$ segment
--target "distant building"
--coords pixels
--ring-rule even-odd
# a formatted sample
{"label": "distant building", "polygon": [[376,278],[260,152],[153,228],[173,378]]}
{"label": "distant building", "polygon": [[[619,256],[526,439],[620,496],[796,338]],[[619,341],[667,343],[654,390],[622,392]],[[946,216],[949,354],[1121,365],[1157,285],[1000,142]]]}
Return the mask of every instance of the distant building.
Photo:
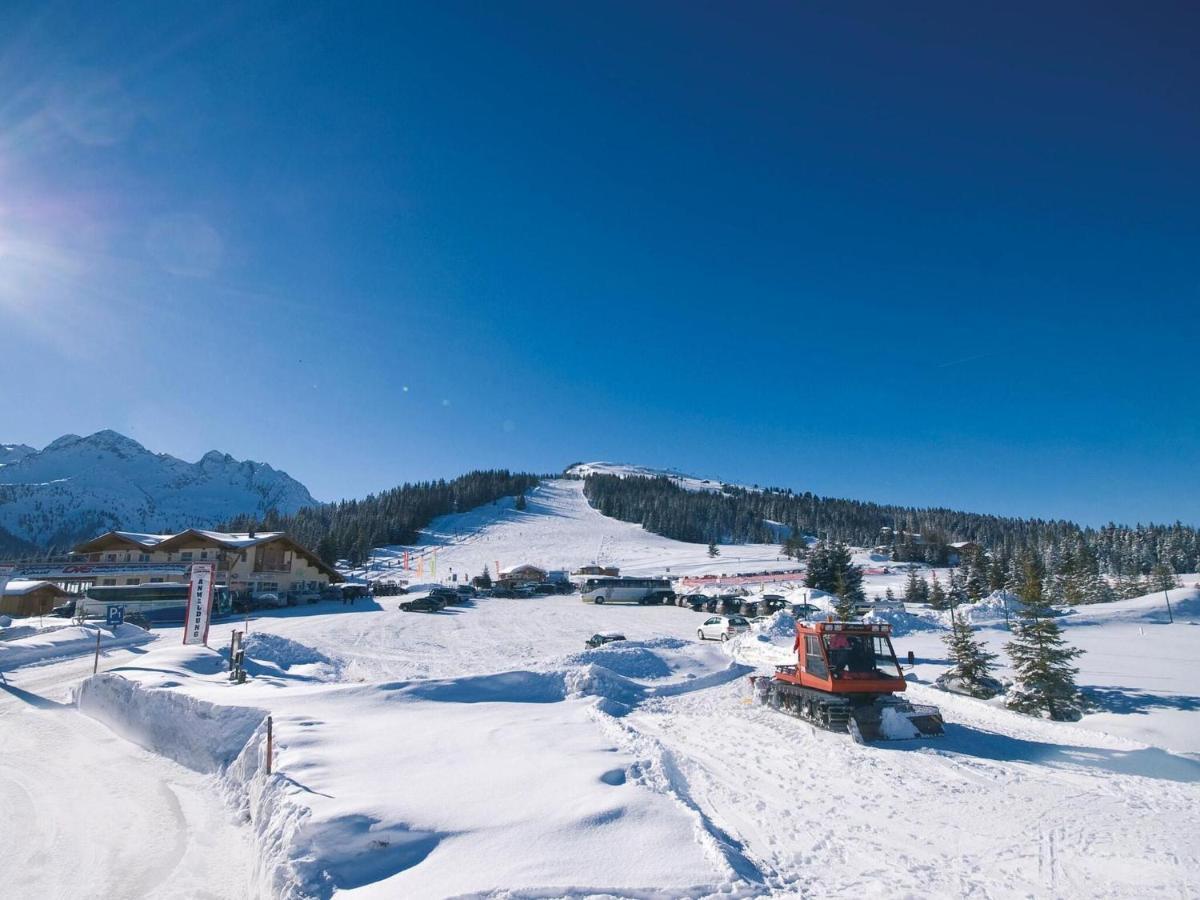
{"label": "distant building", "polygon": [[576,576],[597,576],[618,577],[620,573],[619,567],[613,566],[602,566],[593,564],[581,567],[572,574]]}
{"label": "distant building", "polygon": [[504,568],[499,571],[499,581],[506,583],[529,582],[544,582],[547,578],[547,570],[527,563]]}
{"label": "distant building", "polygon": [[59,604],[69,597],[66,591],[55,584],[47,581],[21,579],[8,581],[0,598],[0,614],[19,617],[44,615],[50,612],[53,607]]}
{"label": "distant building", "polygon": [[228,533],[191,529],[175,534],[148,534],[112,531],[78,545],[67,559],[21,565],[16,575],[53,582],[71,592],[80,592],[94,585],[107,586],[186,581],[192,563],[208,561],[216,562],[216,582],[236,591],[289,593],[319,591],[329,584],[344,581],[334,568],[282,532]]}

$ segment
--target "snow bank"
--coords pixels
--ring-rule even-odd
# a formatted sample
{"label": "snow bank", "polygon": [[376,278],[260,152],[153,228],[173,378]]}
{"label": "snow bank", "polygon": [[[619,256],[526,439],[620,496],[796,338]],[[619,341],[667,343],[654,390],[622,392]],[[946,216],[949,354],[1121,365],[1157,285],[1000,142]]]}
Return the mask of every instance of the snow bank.
{"label": "snow bank", "polygon": [[917,632],[942,630],[941,624],[926,617],[898,610],[872,610],[862,616],[861,621],[868,624],[890,624],[893,636],[902,636]]}
{"label": "snow bank", "polygon": [[263,710],[245,707],[222,707],[174,690],[148,688],[117,673],[101,673],[82,682],[76,692],[75,702],[81,712],[103,723],[116,733],[138,745],[172,759],[188,768],[204,773],[219,773],[237,758],[266,716]]}
{"label": "snow bank", "polygon": [[[1167,598],[1162,590],[1138,597],[1108,603],[1083,605],[1065,610],[1063,625],[1100,625],[1112,623],[1167,624],[1170,619],[1167,609]],[[1177,588],[1168,592],[1172,615],[1176,623],[1200,623],[1200,588]]]}
{"label": "snow bank", "polygon": [[102,652],[113,648],[134,646],[155,640],[156,636],[134,625],[122,624],[111,630],[90,625],[70,625],[54,628],[26,637],[0,643],[0,671],[10,671],[22,666],[95,652],[98,632]]}

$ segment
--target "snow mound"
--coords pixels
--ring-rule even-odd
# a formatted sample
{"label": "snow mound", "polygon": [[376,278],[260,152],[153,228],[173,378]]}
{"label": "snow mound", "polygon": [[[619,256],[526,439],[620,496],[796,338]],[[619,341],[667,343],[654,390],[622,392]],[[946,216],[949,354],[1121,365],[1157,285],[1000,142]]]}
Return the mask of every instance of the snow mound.
{"label": "snow mound", "polygon": [[599,666],[627,678],[652,680],[669,677],[675,669],[661,651],[672,651],[689,647],[693,643],[675,638],[660,638],[649,641],[631,641],[619,642],[569,655],[562,661],[569,666]]}
{"label": "snow mound", "polygon": [[72,625],[55,628],[29,636],[0,643],[0,671],[8,671],[19,667],[56,659],[87,654],[95,650],[98,632],[102,652],[117,647],[128,647],[153,641],[157,637],[136,626],[126,623],[110,631],[92,626],[80,626]]}
{"label": "snow mound", "polygon": [[[251,675],[286,675],[292,677],[310,677],[316,680],[336,680],[343,668],[343,663],[309,646],[282,636],[266,632],[255,632],[245,639],[246,670]],[[309,671],[293,673],[292,669]],[[227,659],[228,649],[223,652]]]}
{"label": "snow mound", "polygon": [[934,631],[939,630],[943,627],[940,623],[925,617],[898,610],[871,610],[862,617],[863,622],[869,624],[889,624],[893,635],[900,636],[923,631]]}

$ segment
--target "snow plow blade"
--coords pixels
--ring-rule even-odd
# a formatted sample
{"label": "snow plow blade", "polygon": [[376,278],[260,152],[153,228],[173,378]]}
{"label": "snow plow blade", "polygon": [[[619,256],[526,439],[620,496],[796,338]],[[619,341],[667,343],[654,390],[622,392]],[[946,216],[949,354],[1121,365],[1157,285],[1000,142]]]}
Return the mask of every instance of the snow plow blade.
{"label": "snow plow blade", "polygon": [[928,738],[944,736],[944,723],[938,707],[912,704],[907,702],[887,699],[869,705],[856,707],[851,712],[847,729],[853,738],[860,743]]}

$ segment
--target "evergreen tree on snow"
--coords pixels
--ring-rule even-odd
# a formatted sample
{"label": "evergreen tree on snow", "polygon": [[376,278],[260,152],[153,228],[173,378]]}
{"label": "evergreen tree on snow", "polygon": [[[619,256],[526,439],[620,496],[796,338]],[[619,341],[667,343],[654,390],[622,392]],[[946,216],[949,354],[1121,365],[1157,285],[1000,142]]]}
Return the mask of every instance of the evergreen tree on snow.
{"label": "evergreen tree on snow", "polygon": [[932,576],[932,582],[928,596],[928,603],[931,609],[939,611],[945,610],[948,606],[947,599],[947,595],[941,584],[935,571]]}
{"label": "evergreen tree on snow", "polygon": [[1079,669],[1071,664],[1084,651],[1069,646],[1064,639],[1044,593],[1042,563],[1030,554],[1024,561],[1020,597],[1023,607],[1020,619],[1013,624],[1013,638],[1005,646],[1016,672],[1015,684],[1008,694],[1006,704],[1010,709],[1058,720],[1076,720],[1080,717],[1079,694],[1074,678]]}
{"label": "evergreen tree on snow", "polygon": [[843,570],[839,568],[834,570],[834,578],[835,612],[838,618],[844,622],[853,618],[854,614],[855,598],[849,589]]}
{"label": "evergreen tree on snow", "polygon": [[1152,591],[1164,591],[1173,589],[1179,586],[1179,580],[1169,566],[1161,562],[1154,565],[1149,576],[1149,589]]}
{"label": "evergreen tree on snow", "polygon": [[715,540],[710,540],[707,553],[710,558],[714,558],[720,555],[720,551],[716,544]]}
{"label": "evergreen tree on snow", "polygon": [[849,602],[861,602],[864,598],[862,587],[862,569],[852,563],[849,549],[843,544],[838,543],[830,544],[822,541],[810,553],[806,575],[806,585],[841,597],[845,596]]}
{"label": "evergreen tree on snow", "polygon": [[527,502],[524,494],[522,493],[517,496],[515,503],[515,509],[519,511],[527,510]]}
{"label": "evergreen tree on snow", "polygon": [[995,690],[987,684],[991,676],[992,667],[997,655],[986,650],[983,642],[976,638],[965,616],[952,610],[950,630],[943,638],[954,666],[947,675],[960,680],[972,696],[987,698],[995,695]]}
{"label": "evergreen tree on snow", "polygon": [[905,587],[905,602],[917,604],[920,603],[927,603],[929,599],[929,586],[927,581],[918,575],[916,570],[914,569],[909,572],[907,581]]}

